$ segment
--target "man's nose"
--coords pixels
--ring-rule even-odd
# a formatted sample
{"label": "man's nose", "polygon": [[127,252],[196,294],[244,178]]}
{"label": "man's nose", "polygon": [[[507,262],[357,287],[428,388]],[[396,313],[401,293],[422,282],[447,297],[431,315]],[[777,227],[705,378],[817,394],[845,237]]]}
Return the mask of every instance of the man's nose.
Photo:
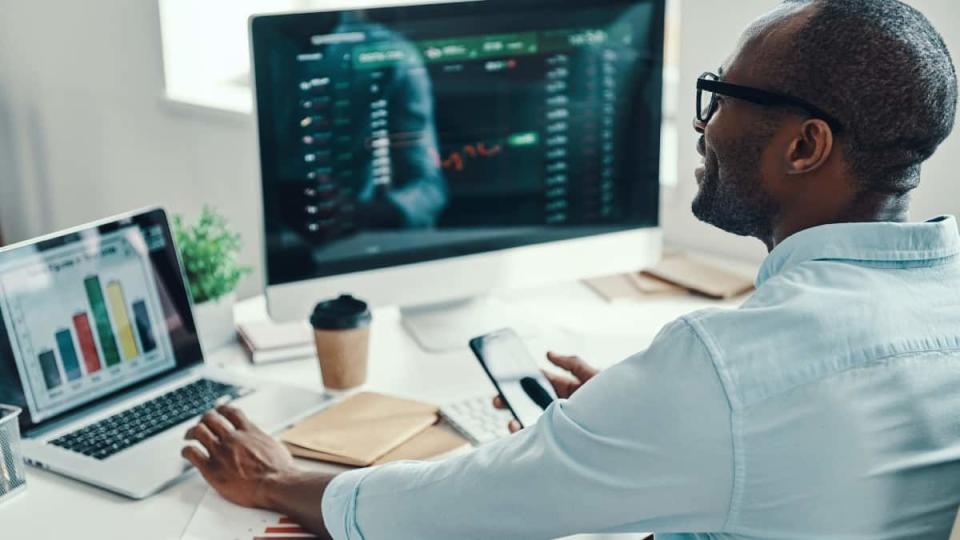
{"label": "man's nose", "polygon": [[695,116],[694,116],[692,124],[695,131],[700,134],[703,134],[704,130],[705,130],[706,124],[701,121]]}

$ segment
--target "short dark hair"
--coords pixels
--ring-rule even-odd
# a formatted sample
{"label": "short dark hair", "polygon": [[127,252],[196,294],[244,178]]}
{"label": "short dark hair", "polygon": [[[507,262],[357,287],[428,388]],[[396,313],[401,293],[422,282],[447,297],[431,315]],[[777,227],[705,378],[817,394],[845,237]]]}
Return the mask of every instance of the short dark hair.
{"label": "short dark hair", "polygon": [[771,73],[773,88],[805,99],[836,116],[845,127],[839,139],[843,145],[853,177],[868,191],[905,193],[918,186],[920,166],[953,130],[958,95],[956,70],[942,37],[919,11],[896,0],[784,0],[786,5],[808,4],[813,6],[813,12],[797,31],[791,46],[778,55]]}

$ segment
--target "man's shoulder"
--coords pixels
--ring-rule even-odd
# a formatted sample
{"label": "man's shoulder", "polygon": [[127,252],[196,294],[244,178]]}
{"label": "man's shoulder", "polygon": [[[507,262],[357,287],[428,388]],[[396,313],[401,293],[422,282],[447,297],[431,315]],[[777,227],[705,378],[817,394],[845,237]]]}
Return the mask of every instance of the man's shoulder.
{"label": "man's shoulder", "polygon": [[929,300],[938,295],[932,276],[834,261],[811,261],[769,280],[737,309],[699,311],[682,317],[703,342],[728,390],[743,405],[748,405],[803,384],[849,369],[865,366],[891,356],[934,349],[941,343],[960,338],[960,314],[931,310]]}
{"label": "man's shoulder", "polygon": [[771,396],[785,391],[799,382],[803,364],[811,365],[819,363],[815,350],[832,346],[824,344],[837,336],[825,337],[829,323],[821,319],[819,310],[811,307],[819,303],[806,295],[773,302],[759,301],[754,296],[737,309],[707,309],[685,315],[680,319],[703,345],[723,384],[733,407],[746,407]]}

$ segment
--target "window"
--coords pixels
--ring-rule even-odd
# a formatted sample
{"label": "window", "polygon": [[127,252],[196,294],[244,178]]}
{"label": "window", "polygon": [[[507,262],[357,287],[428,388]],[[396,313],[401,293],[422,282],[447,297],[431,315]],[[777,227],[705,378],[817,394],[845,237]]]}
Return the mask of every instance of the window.
{"label": "window", "polygon": [[673,186],[677,184],[679,164],[679,103],[679,53],[681,0],[667,0],[667,6],[665,32],[663,110],[660,165],[660,178],[662,186]]}
{"label": "window", "polygon": [[[324,9],[358,9],[389,5],[436,3],[449,0],[211,0],[200,2],[193,0],[159,0],[166,97],[175,102],[245,114],[252,113],[252,93],[250,85],[250,67],[248,33],[248,18],[255,14]],[[678,110],[677,95],[680,0],[668,0],[663,101],[663,130],[661,156],[661,184],[669,186],[676,185],[678,149],[677,116]]]}
{"label": "window", "polygon": [[252,112],[248,32],[248,18],[254,14],[325,9],[359,9],[379,6],[438,2],[438,0],[214,0],[199,2],[192,0],[159,0],[166,97],[173,101],[243,113]]}

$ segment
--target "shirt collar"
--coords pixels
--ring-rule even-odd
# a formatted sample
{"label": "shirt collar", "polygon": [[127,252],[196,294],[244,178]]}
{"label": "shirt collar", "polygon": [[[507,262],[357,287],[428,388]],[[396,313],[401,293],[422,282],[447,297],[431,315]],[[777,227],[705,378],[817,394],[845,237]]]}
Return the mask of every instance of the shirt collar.
{"label": "shirt collar", "polygon": [[755,280],[757,288],[772,277],[804,262],[824,259],[887,262],[921,261],[947,258],[960,254],[960,239],[956,219],[952,216],[941,216],[925,222],[917,223],[878,222],[828,224],[805,229],[790,236],[773,249],[765,259]]}

